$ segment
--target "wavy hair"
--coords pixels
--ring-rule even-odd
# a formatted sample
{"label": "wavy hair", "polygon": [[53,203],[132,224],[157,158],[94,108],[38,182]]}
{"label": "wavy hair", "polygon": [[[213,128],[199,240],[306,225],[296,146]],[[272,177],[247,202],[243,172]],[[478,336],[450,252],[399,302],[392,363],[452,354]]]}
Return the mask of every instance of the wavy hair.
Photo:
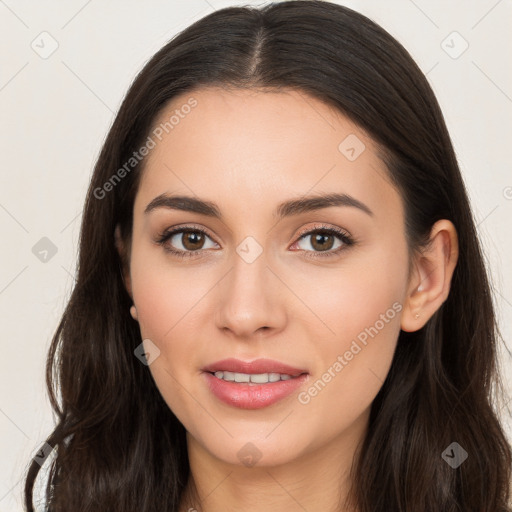
{"label": "wavy hair", "polygon": [[[427,80],[404,47],[376,23],[349,8],[323,1],[288,1],[259,7],[228,7],[209,14],[179,33],[148,61],[129,88],[100,152],[85,200],[80,235],[76,282],[51,344],[46,363],[47,386],[52,408],[57,415],[55,428],[45,441],[55,451],[44,492],[48,512],[159,512],[163,510],[177,512],[190,472],[184,428],[163,400],[147,368],[133,354],[141,339],[139,325],[128,313],[132,303],[122,280],[122,262],[114,244],[114,229],[119,223],[122,237],[130,246],[134,200],[145,162],[144,158],[107,193],[98,193],[144,143],[157,116],[174,96],[202,87],[292,89],[306,93],[337,109],[367,132],[377,144],[391,180],[404,200],[407,243],[412,256],[428,243],[431,226],[439,219],[450,219],[458,233],[460,254],[447,299],[420,331],[400,332],[391,369],[372,405],[368,431],[352,464],[352,502],[359,512],[510,512],[511,448],[497,414],[503,391],[496,352],[501,338],[494,310],[492,291],[467,194],[440,107]],[[454,470],[440,455],[455,440],[470,454],[466,461]],[[33,512],[34,485],[41,465],[34,459],[26,470],[25,510]]]}

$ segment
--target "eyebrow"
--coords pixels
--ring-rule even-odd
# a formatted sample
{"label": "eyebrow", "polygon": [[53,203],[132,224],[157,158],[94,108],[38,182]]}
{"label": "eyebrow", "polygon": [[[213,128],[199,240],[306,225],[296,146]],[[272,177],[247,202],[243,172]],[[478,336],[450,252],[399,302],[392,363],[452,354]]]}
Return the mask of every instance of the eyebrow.
{"label": "eyebrow", "polygon": [[[288,200],[278,205],[273,214],[273,216],[280,219],[309,212],[331,207],[353,207],[359,209],[371,217],[375,215],[369,207],[354,197],[347,194],[332,193],[330,194],[322,194]],[[144,214],[147,214],[156,209],[163,208],[196,213],[215,218],[222,219],[222,215],[217,205],[210,201],[202,200],[191,196],[177,195],[173,196],[163,193],[153,199],[145,208]]]}

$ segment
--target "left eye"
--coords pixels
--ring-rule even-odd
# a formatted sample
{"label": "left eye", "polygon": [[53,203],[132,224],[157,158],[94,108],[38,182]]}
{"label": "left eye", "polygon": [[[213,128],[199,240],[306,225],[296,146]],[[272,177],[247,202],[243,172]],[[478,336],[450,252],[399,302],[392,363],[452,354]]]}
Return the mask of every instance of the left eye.
{"label": "left eye", "polygon": [[[298,247],[305,250],[312,250],[315,252],[324,252],[338,249],[344,245],[340,235],[332,231],[325,230],[321,231],[317,230],[305,234],[300,237],[296,244],[300,244],[300,242],[310,239],[309,243],[304,247]],[[334,247],[335,243],[335,239],[338,239],[338,246]]]}

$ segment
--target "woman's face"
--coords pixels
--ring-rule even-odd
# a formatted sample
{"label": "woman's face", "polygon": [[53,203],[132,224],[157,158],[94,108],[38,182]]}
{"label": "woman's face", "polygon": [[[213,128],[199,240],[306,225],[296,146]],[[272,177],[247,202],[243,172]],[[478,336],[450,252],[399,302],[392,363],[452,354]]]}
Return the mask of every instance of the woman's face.
{"label": "woman's face", "polygon": [[[189,439],[224,463],[278,465],[311,453],[342,439],[359,439],[366,426],[370,407],[389,370],[401,324],[402,304],[408,292],[408,255],[401,198],[389,181],[369,137],[346,118],[305,93],[203,88],[174,99],[153,126],[146,165],[135,202],[129,282],[153,378],[165,401],[188,431]],[[230,357],[245,362],[265,358],[294,368],[303,375],[264,362],[261,367],[242,368],[220,363],[216,370],[233,372],[214,375],[204,368]],[[244,381],[257,373],[262,380],[281,380],[254,385],[223,380],[233,378]],[[170,235],[161,245],[157,241],[169,230],[186,230]],[[319,198],[325,195],[340,196],[329,203]],[[188,201],[170,199],[176,196],[187,196]]]}

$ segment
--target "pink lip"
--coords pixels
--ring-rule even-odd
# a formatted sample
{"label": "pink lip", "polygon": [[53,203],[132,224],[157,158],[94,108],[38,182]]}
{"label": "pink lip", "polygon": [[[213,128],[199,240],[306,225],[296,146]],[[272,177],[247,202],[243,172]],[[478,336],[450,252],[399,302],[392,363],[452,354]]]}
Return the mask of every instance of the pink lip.
{"label": "pink lip", "polygon": [[[259,409],[271,405],[288,396],[300,387],[309,377],[308,372],[279,362],[267,359],[260,359],[250,362],[246,362],[230,358],[209,365],[203,368],[203,375],[211,392],[220,400],[229,405],[244,409]],[[263,373],[277,373],[290,375],[294,378],[288,380],[258,384],[238,383],[225,381],[216,377],[212,372],[225,371],[254,374]]]}
{"label": "pink lip", "polygon": [[226,371],[241,373],[257,374],[266,373],[274,373],[287,374],[296,377],[304,373],[308,373],[307,370],[295,368],[277,361],[263,358],[248,362],[232,358],[221,360],[204,367],[202,370],[207,372]]}
{"label": "pink lip", "polygon": [[238,383],[225,381],[208,372],[203,372],[210,390],[218,399],[227,404],[233,406],[243,409],[259,409],[270,405],[286,397],[292,393],[304,383],[308,378],[309,374],[303,374],[298,377],[283,381],[279,381],[271,383],[250,385],[247,383]]}

